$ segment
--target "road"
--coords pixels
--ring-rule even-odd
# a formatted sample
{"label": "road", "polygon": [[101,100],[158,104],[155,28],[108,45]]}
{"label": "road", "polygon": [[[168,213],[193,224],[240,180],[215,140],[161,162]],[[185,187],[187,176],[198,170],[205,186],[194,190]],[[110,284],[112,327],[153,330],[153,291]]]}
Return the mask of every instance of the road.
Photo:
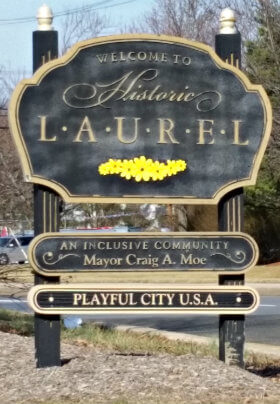
{"label": "road", "polygon": [[[130,325],[154,328],[169,331],[174,331],[212,337],[218,337],[218,316],[210,315],[163,315],[154,315],[150,314],[140,315],[107,315],[97,314],[99,315],[83,316],[84,320],[94,320],[101,321],[109,325]],[[280,297],[262,296],[260,305],[256,312],[246,317],[246,341],[251,342],[271,344],[280,346]],[[32,311],[28,307],[25,299],[13,299],[5,297],[0,298],[0,307],[20,311]]]}

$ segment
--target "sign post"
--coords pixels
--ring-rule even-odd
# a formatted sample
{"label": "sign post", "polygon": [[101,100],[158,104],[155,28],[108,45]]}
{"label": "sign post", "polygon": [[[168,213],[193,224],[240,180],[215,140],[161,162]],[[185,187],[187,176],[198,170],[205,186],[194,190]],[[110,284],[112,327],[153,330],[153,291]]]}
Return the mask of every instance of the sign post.
{"label": "sign post", "polygon": [[[35,335],[35,351],[36,365],[38,368],[61,365],[60,356],[60,315],[48,315],[35,313],[34,321]],[[49,61],[58,57],[58,33],[52,29],[51,25],[52,21],[52,11],[46,6],[42,6],[38,11],[37,20],[38,18],[38,30],[33,32],[33,69],[34,73],[41,66]],[[49,188],[39,184],[34,184],[34,234],[38,235],[42,233],[53,231],[59,231],[59,197],[56,192]],[[54,284],[59,283],[59,277],[47,278],[41,274],[35,273],[35,285],[46,284]],[[52,164],[51,158],[48,165]]]}
{"label": "sign post", "polygon": [[[245,322],[245,315],[221,315],[219,319],[219,359],[229,364],[236,365],[244,367]],[[221,15],[221,28],[220,32],[216,37],[216,44],[215,48],[216,52],[223,60],[232,65],[241,68],[241,36],[235,26],[235,17],[233,11],[229,9],[224,9]],[[230,231],[235,232],[244,230],[244,197],[242,188],[238,188],[225,195],[220,201],[218,205],[218,227],[220,231]],[[219,285],[244,285],[245,277],[243,274],[226,274],[228,275],[220,274],[219,279]]]}

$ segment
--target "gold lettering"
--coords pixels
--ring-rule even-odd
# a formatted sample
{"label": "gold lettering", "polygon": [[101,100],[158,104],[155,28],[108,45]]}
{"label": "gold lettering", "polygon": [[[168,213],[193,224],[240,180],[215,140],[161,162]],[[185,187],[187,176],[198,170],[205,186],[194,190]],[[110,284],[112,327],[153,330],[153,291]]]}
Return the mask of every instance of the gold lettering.
{"label": "gold lettering", "polygon": [[67,242],[63,241],[65,242],[62,242],[60,249],[61,250],[68,250]]}
{"label": "gold lettering", "polygon": [[165,296],[166,298],[166,294],[164,293],[160,293],[158,294],[157,294],[154,296],[155,298],[158,297],[158,305],[161,306],[164,304],[163,299]]}
{"label": "gold lettering", "polygon": [[129,294],[127,293],[120,293],[119,296],[119,304],[120,306],[124,306],[128,305],[129,301]]}
{"label": "gold lettering", "polygon": [[[214,123],[214,121],[212,120],[203,120],[199,119],[199,140],[197,144],[205,144],[205,139],[204,134],[207,133],[211,136],[213,136],[212,127],[204,128],[205,123],[209,123],[213,125]],[[211,140],[211,141],[206,144],[214,144],[214,139]]]}
{"label": "gold lettering", "polygon": [[213,305],[211,306],[215,305],[213,298],[211,294],[208,294],[208,295],[205,301],[205,305]]}
{"label": "gold lettering", "polygon": [[149,52],[149,60],[152,61],[158,61],[158,54],[156,51],[153,55],[153,52]]}
{"label": "gold lettering", "polygon": [[141,51],[143,52],[138,52],[137,56],[138,58],[138,60],[142,61],[146,59],[147,56],[145,52]]}
{"label": "gold lettering", "polygon": [[240,123],[242,123],[242,121],[240,120],[233,120],[234,128],[234,140],[232,144],[237,145],[244,146],[249,144],[249,141],[247,140],[242,143],[241,141],[240,143],[240,137],[239,139],[240,131]]}
{"label": "gold lettering", "polygon": [[117,54],[115,53],[111,53],[111,58],[112,62],[117,62],[118,61],[117,56]]}
{"label": "gold lettering", "polygon": [[84,256],[84,261],[83,265],[85,266],[86,265],[95,265],[95,255],[91,255],[93,256],[90,258],[89,257],[86,253]]}
{"label": "gold lettering", "polygon": [[119,295],[120,294],[112,293],[110,295],[110,305],[113,306],[117,303]]}
{"label": "gold lettering", "polygon": [[100,55],[96,55],[100,63],[106,62],[107,60],[107,54],[104,54]]}
{"label": "gold lettering", "polygon": [[85,133],[87,133],[88,137],[88,142],[96,142],[94,133],[89,120],[88,116],[85,116],[85,117],[78,132],[76,137],[73,142],[83,142],[81,139],[82,135]]}
{"label": "gold lettering", "polygon": [[162,265],[163,263],[163,265],[168,264],[172,264],[172,262],[170,258],[169,254],[166,254],[164,258],[163,259]]}
{"label": "gold lettering", "polygon": [[123,51],[121,51],[120,54],[120,61],[126,61],[126,59],[125,59]]}
{"label": "gold lettering", "polygon": [[108,305],[108,300],[110,296],[108,293],[100,293],[100,298],[101,296],[103,306]]}
{"label": "gold lettering", "polygon": [[167,293],[166,296],[168,300],[168,305],[170,305],[168,306],[173,305],[173,301],[175,294],[173,293]]}
{"label": "gold lettering", "polygon": [[[145,305],[149,305],[151,302],[151,294],[147,293],[143,293],[145,294],[141,295],[141,304],[147,306]],[[147,298],[148,300],[145,299]]]}
{"label": "gold lettering", "polygon": [[173,55],[174,59],[174,63],[173,61],[174,64],[178,64],[178,58],[182,55],[175,54]]}
{"label": "gold lettering", "polygon": [[183,306],[187,306],[189,304],[190,300],[190,294],[188,293],[179,293],[179,297],[180,305]]}
{"label": "gold lettering", "polygon": [[137,305],[137,301],[134,301],[134,295],[133,293],[129,293],[129,304],[130,306],[134,306]]}
{"label": "gold lettering", "polygon": [[60,249],[61,250],[71,250],[75,249],[76,251],[77,247],[77,242],[71,242],[71,241],[67,243],[65,240],[64,242],[62,242]]}
{"label": "gold lettering", "polygon": [[[159,121],[159,141],[156,143],[160,144],[164,144],[169,143],[179,144],[179,142],[175,139],[173,131],[174,127],[174,122],[172,119],[166,118],[167,119],[161,118],[156,119]],[[165,136],[166,134],[169,138],[169,139],[171,142],[166,141]]]}
{"label": "gold lettering", "polygon": [[200,293],[195,293],[193,299],[193,304],[196,306],[200,305],[201,301],[201,298]]}
{"label": "gold lettering", "polygon": [[[135,56],[135,52],[129,52],[128,55],[128,59],[134,61],[135,61]],[[132,56],[133,54],[134,56]]]}
{"label": "gold lettering", "polygon": [[182,63],[185,65],[190,65],[191,61],[191,58],[189,57],[183,57],[182,59]]}
{"label": "gold lettering", "polygon": [[123,136],[123,122],[125,118],[123,117],[115,117],[115,118],[117,121],[117,135],[118,139],[121,143],[128,144],[134,143],[136,141],[138,134],[138,123],[141,118],[133,118],[134,120],[134,136],[133,138],[129,140],[125,140]]}
{"label": "gold lettering", "polygon": [[192,259],[192,254],[189,254],[187,257],[182,254],[180,254],[181,256],[181,264],[193,264]]}
{"label": "gold lettering", "polygon": [[73,304],[75,306],[77,306],[79,301],[82,299],[82,295],[78,293],[74,293],[74,297],[73,295],[74,299]]}
{"label": "gold lettering", "polygon": [[85,302],[85,305],[101,305],[101,303],[97,294],[95,293],[94,293],[90,302]]}
{"label": "gold lettering", "polygon": [[88,294],[84,293],[82,295],[82,306],[87,306],[91,305],[91,302],[87,300],[87,295]]}
{"label": "gold lettering", "polygon": [[46,135],[46,120],[47,116],[38,116],[40,119],[41,126],[40,127],[40,137],[39,141],[42,141],[55,142],[57,138],[58,137],[54,136],[51,138],[47,138]]}

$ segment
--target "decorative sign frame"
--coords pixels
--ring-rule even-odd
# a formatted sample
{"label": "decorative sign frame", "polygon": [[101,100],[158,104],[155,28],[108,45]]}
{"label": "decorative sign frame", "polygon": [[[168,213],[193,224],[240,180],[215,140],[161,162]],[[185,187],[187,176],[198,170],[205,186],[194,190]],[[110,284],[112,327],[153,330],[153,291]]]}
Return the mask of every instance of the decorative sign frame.
{"label": "decorative sign frame", "polygon": [[97,38],[77,44],[63,57],[49,62],[39,68],[31,79],[23,80],[17,87],[12,97],[9,112],[10,127],[20,155],[25,181],[44,185],[56,191],[66,202],[128,202],[133,203],[152,202],[167,203],[216,204],[223,195],[236,188],[255,184],[258,170],[268,141],[272,123],[271,107],[267,95],[261,86],[252,84],[240,70],[222,61],[211,48],[203,44],[176,37],[134,34]]}
{"label": "decorative sign frame", "polygon": [[111,233],[47,233],[37,236],[30,245],[29,252],[29,262],[35,271],[45,276],[56,276],[68,273],[78,272],[151,271],[211,271],[240,274],[256,265],[258,258],[258,247],[253,238],[244,233],[218,232],[210,232],[206,233],[198,232],[174,232],[166,233],[147,232],[143,233],[125,233],[121,234]]}

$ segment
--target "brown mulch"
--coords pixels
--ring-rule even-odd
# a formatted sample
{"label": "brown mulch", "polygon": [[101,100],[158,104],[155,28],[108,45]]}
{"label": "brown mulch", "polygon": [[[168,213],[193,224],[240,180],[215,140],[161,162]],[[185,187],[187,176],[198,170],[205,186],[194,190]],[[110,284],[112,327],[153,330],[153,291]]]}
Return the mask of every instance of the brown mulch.
{"label": "brown mulch", "polygon": [[280,403],[280,384],[235,367],[229,367],[217,360],[208,357],[198,358],[192,355],[174,356],[165,354],[145,356],[124,355],[113,352],[67,344],[62,344],[62,357],[65,364],[61,367],[36,369],[34,358],[34,338],[0,332],[1,349],[0,362],[0,404],[47,403],[94,403],[135,404],[174,403],[187,404],[276,403]]}

